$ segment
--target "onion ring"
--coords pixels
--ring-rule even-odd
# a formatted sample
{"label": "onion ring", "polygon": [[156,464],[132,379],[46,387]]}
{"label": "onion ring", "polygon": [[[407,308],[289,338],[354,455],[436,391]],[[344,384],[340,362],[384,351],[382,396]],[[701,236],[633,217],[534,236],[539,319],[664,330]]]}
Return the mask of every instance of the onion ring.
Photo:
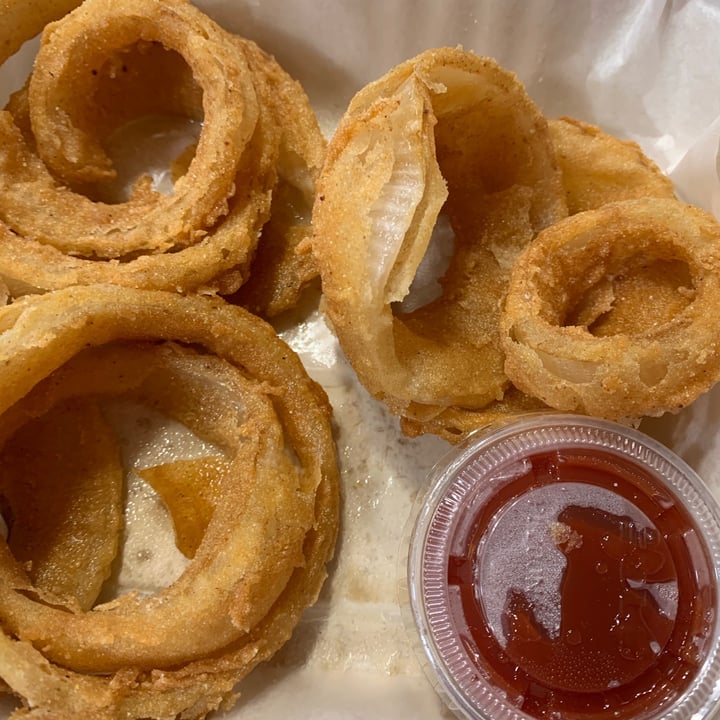
{"label": "onion ring", "polygon": [[642,197],[675,198],[675,190],[671,181],[652,160],[647,157],[637,143],[620,139],[602,131],[599,127],[568,117],[562,117],[548,122],[559,165],[562,172],[569,214],[597,208],[609,202]]}
{"label": "onion ring", "polygon": [[[586,413],[611,419],[634,419],[680,410],[720,378],[720,343],[715,322],[720,310],[720,225],[710,214],[675,200],[643,198],[606,204],[598,209],[577,214],[543,231],[521,255],[514,266],[501,320],[501,331],[506,357],[506,372],[517,387],[558,409]],[[611,278],[657,263],[674,263],[685,267],[676,286],[643,300],[652,306],[643,316],[654,321],[633,327],[621,322],[616,331],[597,335],[577,317],[576,306],[586,304],[586,296]],[[653,305],[673,301],[671,313]]]}
{"label": "onion ring", "polygon": [[45,415],[59,402],[78,396],[120,394],[150,403],[219,447],[228,463],[222,470],[212,515],[187,570],[169,587],[149,599],[127,595],[88,611],[72,613],[51,602],[50,594],[40,595],[4,543],[0,541],[0,647],[0,677],[33,708],[98,717],[198,717],[230,699],[233,685],[286,642],[303,609],[317,598],[335,542],[338,517],[338,478],[326,396],[305,372],[298,358],[262,320],[221,300],[107,286],[76,287],[22,299],[0,310],[0,355],[7,382],[0,394],[0,441],[5,441],[28,420]]}
{"label": "onion ring", "polygon": [[[145,0],[131,0],[122,4],[90,1],[46,29],[29,83],[28,102],[31,127],[38,155],[32,178],[35,198],[23,177],[14,175],[15,164],[4,168],[4,219],[17,235],[51,243],[60,250],[80,256],[117,257],[138,252],[184,246],[224,214],[243,149],[252,135],[259,113],[253,80],[244,55],[237,52],[232,37],[187,2],[156,3]],[[84,111],[92,103],[97,86],[105,76],[118,71],[106,61],[139,41],[158,42],[183,56],[203,94],[203,127],[195,155],[186,176],[179,179],[173,195],[143,194],[139,200],[108,207],[73,193],[62,192],[53,181],[53,174],[66,182],[94,180],[113,169],[96,136]],[[60,238],[58,217],[66,218]],[[4,136],[6,142],[13,138],[6,126]]]}
{"label": "onion ring", "polygon": [[[405,415],[411,407],[438,413],[451,406],[478,410],[502,399],[510,383],[505,375],[498,331],[498,297],[502,296],[513,257],[539,230],[566,215],[563,192],[546,121],[515,76],[491,61],[457,49],[436,49],[422,54],[392,69],[387,75],[363,89],[352,101],[329,145],[313,212],[313,248],[320,270],[325,308],[342,347],[362,383],[397,414]],[[455,233],[455,252],[442,282],[442,296],[415,310],[404,312],[396,306],[405,298],[426,249],[439,212],[444,207]]]}
{"label": "onion ring", "polygon": [[[134,0],[121,4],[89,0],[57,22],[47,26],[33,72],[25,89],[14,96],[0,119],[0,272],[14,295],[81,284],[110,283],[132,287],[231,294],[246,280],[261,230],[271,214],[271,202],[278,182],[304,182],[303,191],[312,195],[312,181],[324,153],[324,141],[305,94],[272,59],[250,42],[226,32],[186,0]],[[168,196],[153,189],[148,178],[141,179],[125,202],[101,202],[103,185],[113,181],[115,171],[103,145],[114,130],[136,116],[160,111],[203,121],[194,154]],[[285,223],[279,232],[281,247],[298,245],[294,223]],[[272,212],[281,217],[288,205],[281,191]],[[306,267],[302,252],[287,254],[292,267]],[[296,280],[298,290],[316,271],[312,267]]]}

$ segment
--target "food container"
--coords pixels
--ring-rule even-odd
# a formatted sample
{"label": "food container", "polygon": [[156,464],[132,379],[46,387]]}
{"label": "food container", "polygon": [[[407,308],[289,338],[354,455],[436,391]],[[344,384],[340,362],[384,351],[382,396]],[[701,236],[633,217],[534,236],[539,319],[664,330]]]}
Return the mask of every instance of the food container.
{"label": "food container", "polygon": [[[720,9],[714,0],[671,4],[648,0],[566,2],[562,0],[400,0],[388,3],[287,0],[196,0],[196,4],[228,29],[252,39],[273,55],[306,87],[328,138],[353,94],[396,64],[432,46],[457,45],[494,58],[518,75],[547,116],[572,115],[637,142],[676,181],[683,198],[719,213],[720,192],[715,161],[720,133],[720,93],[714,92],[720,60]],[[220,717],[224,720],[436,720],[443,715],[407,643],[397,603],[396,580],[397,554],[407,552],[399,519],[407,517],[420,480],[447,446],[431,436],[409,440],[399,433],[396,421],[359,386],[320,315],[284,333],[330,396],[336,420],[344,493],[341,548],[324,594],[282,654],[257,670],[241,687],[241,703]],[[720,435],[716,430],[720,412],[719,388],[681,413],[654,423],[652,429],[697,469],[720,493]],[[35,41],[3,68],[0,78],[2,98],[24,83],[37,45]],[[144,563],[136,568],[154,584],[165,576]],[[0,699],[0,718],[7,718],[15,705]]]}
{"label": "food container", "polygon": [[718,630],[718,570],[720,566],[720,514],[715,500],[698,475],[685,462],[655,440],[631,428],[587,417],[542,413],[490,426],[471,437],[431,472],[427,491],[420,499],[411,533],[408,565],[409,615],[417,630],[431,680],[458,717],[488,720],[520,720],[524,718],[709,718],[720,697],[720,636]]}

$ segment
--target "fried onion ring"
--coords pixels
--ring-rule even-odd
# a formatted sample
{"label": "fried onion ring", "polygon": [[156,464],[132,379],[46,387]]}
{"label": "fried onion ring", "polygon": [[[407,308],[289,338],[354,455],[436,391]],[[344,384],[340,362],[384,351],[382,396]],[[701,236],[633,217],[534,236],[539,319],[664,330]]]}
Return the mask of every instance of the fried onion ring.
{"label": "fried onion ring", "polygon": [[[252,43],[226,32],[186,0],[130,0],[126,3],[90,0],[47,28],[27,87],[15,96],[0,117],[0,271],[14,295],[81,284],[110,283],[133,287],[233,294],[247,278],[261,231],[270,216],[274,190],[281,188],[271,213],[282,217],[292,206],[282,188],[286,184],[302,187],[304,203],[309,204],[325,144],[305,93],[275,62]],[[203,122],[195,150],[169,195],[153,189],[149,177],[139,179],[127,201],[109,202],[102,187],[115,181],[116,171],[104,147],[115,130],[139,116],[161,112]],[[303,252],[286,251],[299,243],[296,227],[307,223],[281,223],[273,259],[285,252],[290,267],[306,268]],[[296,278],[295,293],[316,271],[312,266]]]}
{"label": "fried onion ring", "polygon": [[[516,77],[490,60],[460,50],[443,48],[426,52],[402,64],[357,93],[329,145],[313,212],[313,248],[320,270],[325,308],[343,349],[363,384],[401,417],[424,408],[424,414],[437,414],[450,407],[481,409],[502,399],[510,384],[504,372],[498,331],[499,303],[513,258],[540,230],[567,214],[547,123]],[[423,306],[405,313],[399,305],[407,295],[442,208],[446,212],[455,234],[455,251],[441,283],[442,295]]]}
{"label": "fried onion ring", "polygon": [[[29,178],[24,178],[17,163],[4,167],[3,208],[5,221],[16,234],[42,242],[77,256],[120,257],[142,251],[184,247],[196,235],[206,231],[226,209],[243,150],[252,135],[259,111],[253,80],[244,55],[238,52],[231,36],[186,1],[162,3],[134,0],[121,4],[92,0],[46,28],[28,87],[29,119],[38,156]],[[163,47],[181,54],[202,92],[203,127],[194,158],[186,175],[178,180],[173,195],[143,194],[139,199],[111,207],[57,187],[53,175],[66,182],[95,180],[114,171],[93,129],[93,99],[98,85],[122,63],[122,51],[140,41],[161,43]],[[4,117],[4,141],[19,149],[27,167],[33,159],[17,137],[13,142],[10,118]],[[65,218],[60,233],[58,218]],[[119,62],[107,62],[120,54]]]}
{"label": "fried onion ring", "polygon": [[17,430],[70,398],[124,395],[178,420],[221,451],[224,460],[210,459],[214,488],[205,498],[213,509],[188,566],[179,579],[152,597],[125,595],[85,612],[72,612],[55,602],[52,593],[37,589],[4,542],[0,541],[0,677],[29,707],[61,716],[132,718],[199,717],[231,699],[233,685],[285,643],[305,607],[316,600],[334,546],[338,519],[338,478],[326,396],[308,377],[298,358],[264,321],[221,300],[107,286],[88,286],[25,297],[0,310],[0,354],[4,376],[0,398],[0,442],[6,442]]}
{"label": "fried onion ring", "polygon": [[[606,204],[598,209],[579,213],[544,230],[520,256],[513,269],[501,321],[506,373],[517,387],[558,409],[621,420],[655,416],[684,407],[720,379],[720,340],[715,322],[720,310],[720,225],[710,214],[675,200],[643,198]],[[629,311],[625,309],[623,320],[594,333],[592,324],[598,320],[598,310],[583,318],[577,309],[594,305],[587,300],[619,276],[640,277],[641,288],[647,288],[647,267],[652,277],[660,279],[659,291],[641,298],[648,307],[638,323],[628,320]],[[612,313],[612,302],[604,310]]]}
{"label": "fried onion ring", "polygon": [[637,143],[620,139],[602,131],[599,127],[568,117],[562,117],[549,121],[549,128],[562,174],[569,214],[597,208],[609,202],[644,197],[675,198],[675,190],[671,181],[650,158],[645,155]]}

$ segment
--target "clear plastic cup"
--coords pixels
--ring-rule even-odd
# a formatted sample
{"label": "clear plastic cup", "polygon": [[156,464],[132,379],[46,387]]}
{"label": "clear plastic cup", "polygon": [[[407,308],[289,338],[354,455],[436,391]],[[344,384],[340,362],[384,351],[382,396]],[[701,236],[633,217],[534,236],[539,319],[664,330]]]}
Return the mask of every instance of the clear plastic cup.
{"label": "clear plastic cup", "polygon": [[408,610],[431,680],[458,717],[488,720],[518,720],[530,718],[617,719],[708,718],[718,705],[720,686],[718,569],[720,565],[720,512],[716,501],[697,474],[681,459],[653,439],[631,428],[585,416],[546,414],[525,416],[488,427],[470,437],[431,472],[426,493],[419,498],[410,537],[407,567]]}

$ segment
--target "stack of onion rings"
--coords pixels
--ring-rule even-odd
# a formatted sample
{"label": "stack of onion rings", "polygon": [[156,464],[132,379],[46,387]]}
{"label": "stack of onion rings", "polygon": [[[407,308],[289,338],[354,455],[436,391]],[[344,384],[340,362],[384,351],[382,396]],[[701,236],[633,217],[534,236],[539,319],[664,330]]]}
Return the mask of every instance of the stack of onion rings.
{"label": "stack of onion rings", "polygon": [[[290,308],[317,273],[307,242],[315,180],[325,156],[325,143],[303,88],[254,43],[225,31],[186,0],[56,1],[12,4],[0,20],[0,61],[4,62],[28,39],[45,28],[31,77],[0,113],[0,275],[5,306],[0,309],[0,463],[0,507],[6,531],[0,543],[0,676],[4,689],[21,698],[26,717],[199,718],[234,701],[234,685],[287,641],[305,608],[317,599],[334,548],[338,527],[338,476],[327,397],[305,372],[299,359],[263,320],[225,300],[202,295],[219,294],[269,316]],[[121,543],[125,466],[105,408],[119,396],[175,421],[213,448],[213,453],[135,470],[163,499],[173,522],[177,548],[189,559],[185,571],[164,589],[146,597],[133,593],[102,599]],[[172,191],[160,192],[144,174],[120,197],[128,178],[120,177],[111,152],[126,129],[161,116],[201,125],[197,141],[172,162]]]}
{"label": "stack of onion rings", "polygon": [[[233,294],[247,278],[261,231],[271,217],[280,218],[272,225],[273,249],[264,255],[263,268],[277,267],[286,279],[282,291],[267,289],[261,279],[248,300],[258,312],[276,313],[295,303],[301,288],[317,273],[302,245],[309,230],[309,209],[326,146],[304,91],[271,58],[252,43],[225,31],[185,0],[131,0],[121,3],[90,0],[47,28],[27,87],[15,95],[0,119],[0,271],[14,295],[78,284],[110,283],[134,287]],[[118,128],[140,117],[158,112],[203,122],[193,157],[169,195],[152,189],[149,178],[140,178],[126,202],[101,202],[103,184],[112,181],[116,172],[103,146]],[[18,33],[9,28],[2,62],[18,47]],[[61,11],[50,3],[44,20],[54,19]],[[41,19],[34,14],[26,29],[37,30]]]}
{"label": "stack of onion rings", "polygon": [[[103,397],[128,396],[178,420],[217,448],[217,454],[205,459],[204,510],[198,509],[196,540],[189,543],[190,565],[174,583],[151,597],[126,595],[88,610],[79,606],[78,598],[27,574],[26,567],[0,542],[0,677],[38,716],[112,718],[199,717],[232,701],[233,686],[260,662],[271,656],[287,639],[305,607],[316,600],[334,546],[338,517],[338,479],[327,398],[306,374],[298,358],[264,321],[222,300],[108,286],[70,288],[21,299],[0,310],[2,374],[0,401],[0,439],[5,447],[17,447],[24,428],[67,407],[67,403],[93,403]],[[186,462],[198,472],[198,461],[179,461],[161,472],[167,489],[187,475]],[[99,528],[85,528],[89,542],[96,538]],[[16,527],[9,521],[11,542]],[[186,522],[176,515],[176,528]]]}

